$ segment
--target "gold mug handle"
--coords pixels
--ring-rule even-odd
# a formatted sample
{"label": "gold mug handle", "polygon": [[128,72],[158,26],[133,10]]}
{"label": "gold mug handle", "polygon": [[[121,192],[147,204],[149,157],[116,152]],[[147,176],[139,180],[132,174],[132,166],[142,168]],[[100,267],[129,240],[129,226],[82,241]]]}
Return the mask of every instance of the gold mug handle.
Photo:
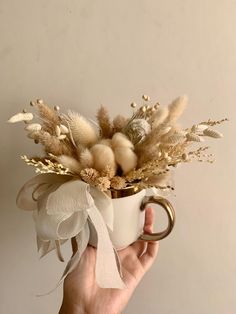
{"label": "gold mug handle", "polygon": [[173,207],[171,203],[166,199],[162,197],[158,196],[145,196],[140,207],[141,210],[144,210],[147,205],[152,203],[160,205],[165,211],[167,213],[168,219],[168,225],[166,229],[164,231],[156,233],[149,234],[143,233],[139,238],[139,240],[150,241],[158,241],[168,236],[172,230],[174,226],[175,222],[175,212]]}

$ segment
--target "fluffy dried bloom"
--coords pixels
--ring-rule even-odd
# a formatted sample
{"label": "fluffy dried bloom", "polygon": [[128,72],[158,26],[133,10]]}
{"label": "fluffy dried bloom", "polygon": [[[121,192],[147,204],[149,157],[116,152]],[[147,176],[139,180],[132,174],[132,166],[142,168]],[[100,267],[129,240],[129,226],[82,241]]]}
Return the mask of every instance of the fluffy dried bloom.
{"label": "fluffy dried bloom", "polygon": [[109,166],[110,165],[106,165],[102,171],[100,172],[101,176],[106,177],[110,178],[109,179],[115,176],[116,172],[116,168],[115,170],[114,168]]}
{"label": "fluffy dried bloom", "polygon": [[95,186],[100,190],[103,191],[107,191],[110,187],[110,181],[108,177],[98,177],[96,180]]}
{"label": "fluffy dried bloom", "polygon": [[137,166],[137,157],[133,150],[127,147],[118,147],[114,149],[115,157],[115,159],[118,165],[120,165],[121,168],[124,174],[126,174]]}
{"label": "fluffy dried bloom", "polygon": [[98,143],[98,144],[102,144],[107,146],[112,147],[112,143],[111,139],[101,139]]}
{"label": "fluffy dried bloom", "polygon": [[83,150],[80,154],[80,162],[83,168],[92,168],[94,163],[93,156],[89,149],[87,148]]}
{"label": "fluffy dried bloom", "polygon": [[96,169],[92,168],[86,168],[82,170],[81,169],[80,175],[83,181],[84,181],[89,184],[94,185],[95,185],[96,181],[99,176],[99,172]]}
{"label": "fluffy dried bloom", "polygon": [[103,106],[101,106],[97,113],[97,118],[101,131],[101,133],[102,137],[107,138],[111,137],[112,135],[112,126],[108,112],[107,108],[106,108]]}
{"label": "fluffy dried bloom", "polygon": [[111,178],[111,188],[119,190],[120,189],[122,189],[126,187],[126,181],[124,177],[117,176],[113,176],[115,177]]}
{"label": "fluffy dried bloom", "polygon": [[115,156],[113,151],[109,146],[101,144],[96,144],[92,147],[91,147],[90,151],[93,157],[94,163],[93,167],[99,171],[99,172],[103,172],[101,171],[105,170],[105,167],[108,166],[115,172],[117,167],[115,159]]}
{"label": "fluffy dried bloom", "polygon": [[118,132],[119,133],[115,133],[112,138],[112,145],[113,149],[118,147],[122,147],[133,148],[134,146],[133,144],[128,138],[125,134]]}
{"label": "fluffy dried bloom", "polygon": [[69,156],[63,155],[56,157],[56,160],[66,168],[67,168],[71,171],[70,172],[77,174],[80,174],[80,172],[82,168],[80,163],[74,158]]}
{"label": "fluffy dried bloom", "polygon": [[124,134],[120,133],[115,133],[112,139],[112,147],[115,155],[115,159],[117,163],[121,168],[124,174],[128,173],[128,172],[136,167],[137,163],[137,157],[133,150],[133,145],[132,143]]}

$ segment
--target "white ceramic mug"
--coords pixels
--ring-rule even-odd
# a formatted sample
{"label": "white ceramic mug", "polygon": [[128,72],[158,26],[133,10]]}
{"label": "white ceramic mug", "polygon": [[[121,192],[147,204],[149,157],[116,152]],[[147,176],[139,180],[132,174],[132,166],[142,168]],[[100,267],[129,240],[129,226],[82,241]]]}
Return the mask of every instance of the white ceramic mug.
{"label": "white ceramic mug", "polygon": [[[114,216],[113,231],[109,231],[111,241],[116,249],[120,250],[128,246],[137,240],[152,241],[158,241],[164,238],[172,231],[175,221],[175,212],[173,207],[169,201],[160,196],[146,196],[146,190],[137,191],[133,186],[122,190],[111,190],[110,195],[112,199],[114,211]],[[156,233],[148,234],[143,233],[144,222],[145,218],[145,207],[152,203],[159,204],[166,212],[168,219],[168,226],[164,231]],[[95,247],[97,240],[95,231],[91,225],[90,232],[90,239],[89,243]]]}

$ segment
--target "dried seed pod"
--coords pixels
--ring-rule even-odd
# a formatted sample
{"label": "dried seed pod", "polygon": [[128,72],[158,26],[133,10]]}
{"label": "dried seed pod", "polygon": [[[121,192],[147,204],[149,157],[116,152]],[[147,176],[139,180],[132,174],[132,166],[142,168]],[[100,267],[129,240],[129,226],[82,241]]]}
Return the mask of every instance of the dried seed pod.
{"label": "dried seed pod", "polygon": [[43,99],[38,99],[35,101],[39,104],[43,104],[44,103]]}
{"label": "dried seed pod", "polygon": [[137,106],[138,105],[134,102],[132,102],[130,106],[133,108],[136,108]]}
{"label": "dried seed pod", "polygon": [[31,131],[29,132],[35,131],[39,131],[43,128],[42,127],[40,124],[36,123],[31,123],[33,124],[28,124],[25,128],[26,131]]}
{"label": "dried seed pod", "polygon": [[189,157],[187,153],[183,153],[182,155],[182,159],[185,161],[188,161],[189,159]]}
{"label": "dried seed pod", "polygon": [[201,142],[202,141],[200,137],[201,136],[196,135],[198,134],[192,133],[187,133],[186,136],[187,140],[190,141]]}
{"label": "dried seed pod", "polygon": [[58,136],[59,141],[60,140],[64,140],[67,136],[65,134],[61,134],[63,135]]}
{"label": "dried seed pod", "polygon": [[173,145],[177,143],[182,141],[184,137],[181,133],[176,133],[171,135],[165,139],[165,143]]}
{"label": "dried seed pod", "polygon": [[216,138],[222,138],[223,136],[223,134],[217,131],[216,131],[208,128],[204,130],[203,133],[204,135],[209,137]]}
{"label": "dried seed pod", "polygon": [[199,124],[197,125],[193,125],[191,129],[191,130],[193,133],[196,132],[202,132],[209,127],[207,125]]}
{"label": "dried seed pod", "polygon": [[69,132],[68,128],[64,125],[62,124],[60,124],[60,130],[62,134],[68,134]]}
{"label": "dried seed pod", "polygon": [[150,101],[150,97],[147,95],[142,95],[142,99],[146,101]]}
{"label": "dried seed pod", "polygon": [[14,123],[24,121],[31,121],[33,118],[34,117],[32,113],[26,112],[28,113],[19,113],[11,117],[8,121],[10,123]]}
{"label": "dried seed pod", "polygon": [[57,125],[56,124],[55,132],[57,137],[60,137],[61,134],[61,130],[59,126]]}

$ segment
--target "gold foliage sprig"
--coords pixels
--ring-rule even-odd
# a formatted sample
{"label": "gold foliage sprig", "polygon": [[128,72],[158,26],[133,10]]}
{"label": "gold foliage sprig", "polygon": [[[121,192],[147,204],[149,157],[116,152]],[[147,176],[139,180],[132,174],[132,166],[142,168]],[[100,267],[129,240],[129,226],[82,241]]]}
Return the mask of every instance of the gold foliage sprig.
{"label": "gold foliage sprig", "polygon": [[60,175],[72,175],[69,169],[64,167],[62,164],[58,163],[46,158],[44,159],[33,158],[29,158],[25,155],[22,155],[21,158],[27,165],[33,166],[37,169],[35,169],[36,173],[42,173],[40,174],[47,173],[54,173]]}

